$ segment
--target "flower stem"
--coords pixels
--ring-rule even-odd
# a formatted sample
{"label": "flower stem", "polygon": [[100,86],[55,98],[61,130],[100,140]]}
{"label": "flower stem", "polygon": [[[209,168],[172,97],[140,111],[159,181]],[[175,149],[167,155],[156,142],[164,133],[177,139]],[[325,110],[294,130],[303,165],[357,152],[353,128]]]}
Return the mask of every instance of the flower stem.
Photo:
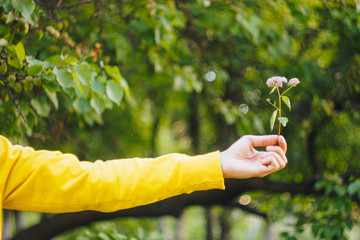
{"label": "flower stem", "polygon": [[290,86],[288,89],[283,92],[280,96],[282,96],[292,88],[294,86]]}
{"label": "flower stem", "polygon": [[[281,117],[281,95],[278,87],[276,88],[278,93],[279,99],[279,117]],[[280,136],[281,130],[281,122],[279,121],[278,136]]]}
{"label": "flower stem", "polygon": [[268,102],[268,103],[278,110],[280,109],[275,105],[269,101]]}

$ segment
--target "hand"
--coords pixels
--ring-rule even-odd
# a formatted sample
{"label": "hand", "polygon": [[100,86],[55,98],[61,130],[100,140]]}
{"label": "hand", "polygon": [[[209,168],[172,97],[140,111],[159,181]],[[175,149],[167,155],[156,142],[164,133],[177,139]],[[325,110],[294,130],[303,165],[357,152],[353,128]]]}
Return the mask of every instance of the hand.
{"label": "hand", "polygon": [[[241,178],[262,177],[275,172],[285,167],[288,161],[286,157],[287,145],[285,138],[282,136],[273,135],[257,136],[246,135],[241,138],[226,150],[220,153],[221,164],[224,178]],[[253,147],[266,146],[266,151],[258,151]],[[275,145],[279,143],[279,147]]]}

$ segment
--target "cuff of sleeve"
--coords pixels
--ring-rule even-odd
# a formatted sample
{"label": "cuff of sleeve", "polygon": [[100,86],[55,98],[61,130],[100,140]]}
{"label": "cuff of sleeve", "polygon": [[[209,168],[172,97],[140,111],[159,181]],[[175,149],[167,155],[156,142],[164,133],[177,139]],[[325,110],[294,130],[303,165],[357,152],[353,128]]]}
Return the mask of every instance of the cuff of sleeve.
{"label": "cuff of sleeve", "polygon": [[184,192],[189,193],[196,191],[215,189],[225,189],[224,180],[222,171],[220,157],[220,152],[216,151],[207,154],[194,156],[184,160],[183,165],[187,178],[187,188]]}

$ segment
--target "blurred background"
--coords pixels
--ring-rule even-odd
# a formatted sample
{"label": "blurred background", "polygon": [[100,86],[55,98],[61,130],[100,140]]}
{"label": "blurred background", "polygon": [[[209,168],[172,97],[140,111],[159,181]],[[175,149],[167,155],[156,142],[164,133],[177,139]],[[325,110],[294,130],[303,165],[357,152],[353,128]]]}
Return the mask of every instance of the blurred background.
{"label": "blurred background", "polygon": [[[159,205],[134,211],[131,218],[124,214],[88,216],[87,220],[76,222],[76,215],[56,215],[5,211],[4,239],[82,239],[208,239],[359,239],[360,153],[360,2],[356,0],[325,0],[229,1],[203,0],[189,1],[121,0],[55,1],[29,0],[22,2],[1,0],[2,26],[3,38],[14,44],[22,42],[27,56],[25,68],[41,64],[42,70],[33,74],[22,67],[18,69],[28,75],[35,75],[41,77],[42,85],[15,89],[11,97],[6,90],[1,92],[0,109],[1,121],[0,132],[14,142],[32,146],[37,149],[59,150],[75,154],[82,160],[108,159],[134,157],[153,157],[172,152],[179,152],[194,155],[216,150],[224,150],[237,139],[246,134],[270,134],[270,119],[273,109],[265,100],[275,97],[265,83],[268,78],[274,76],[297,77],[302,82],[289,92],[292,109],[284,108],[283,113],[290,120],[282,132],[288,143],[288,165],[285,169],[264,179],[227,182],[227,192],[210,192],[170,199],[168,210]],[[88,66],[95,76],[103,76],[101,83],[107,91],[81,83],[82,73],[75,70],[81,85],[67,86],[56,71],[63,63],[74,67],[79,61]],[[27,31],[13,30],[23,17]],[[15,97],[27,119],[26,124],[13,101]],[[6,34],[16,31],[20,40],[9,38]],[[118,82],[120,87],[111,88],[109,81]],[[91,90],[86,94],[80,90],[87,87]]]}

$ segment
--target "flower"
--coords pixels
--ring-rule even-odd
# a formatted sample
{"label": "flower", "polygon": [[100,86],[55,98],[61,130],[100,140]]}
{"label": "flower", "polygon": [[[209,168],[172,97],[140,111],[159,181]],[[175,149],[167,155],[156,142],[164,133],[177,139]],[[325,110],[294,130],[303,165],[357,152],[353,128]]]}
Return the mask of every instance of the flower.
{"label": "flower", "polygon": [[272,77],[268,79],[267,79],[266,83],[268,86],[269,87],[275,87],[277,86],[282,87],[283,85],[283,83],[287,83],[287,78],[285,77],[275,76],[273,77]]}
{"label": "flower", "polygon": [[299,79],[297,78],[293,78],[289,80],[288,85],[292,86],[293,87],[294,87],[300,83]]}

